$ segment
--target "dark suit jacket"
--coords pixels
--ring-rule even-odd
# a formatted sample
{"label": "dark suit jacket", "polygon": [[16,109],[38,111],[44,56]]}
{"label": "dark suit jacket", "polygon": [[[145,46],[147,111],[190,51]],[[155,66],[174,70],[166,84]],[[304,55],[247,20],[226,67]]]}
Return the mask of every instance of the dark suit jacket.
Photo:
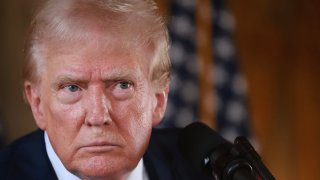
{"label": "dark suit jacket", "polygon": [[[0,179],[22,179],[26,180],[28,179],[37,180],[49,180],[58,179],[48,157],[46,151],[43,131],[38,130],[16,141],[6,148],[1,151],[0,156]],[[144,156],[144,163],[150,180],[208,180],[211,178],[205,174],[201,173],[196,170],[187,162],[182,158],[176,145],[178,130],[174,129],[160,130],[154,129],[151,138],[148,148]]]}

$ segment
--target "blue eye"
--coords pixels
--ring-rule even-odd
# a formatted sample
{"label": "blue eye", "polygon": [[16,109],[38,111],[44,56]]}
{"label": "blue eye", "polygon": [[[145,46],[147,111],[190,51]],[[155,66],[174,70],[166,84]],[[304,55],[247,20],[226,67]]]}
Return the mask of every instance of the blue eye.
{"label": "blue eye", "polygon": [[131,84],[129,82],[123,81],[124,82],[120,82],[119,85],[121,89],[126,89],[130,88]]}
{"label": "blue eye", "polygon": [[78,86],[74,85],[69,85],[65,87],[71,92],[75,92],[79,90],[80,88]]}

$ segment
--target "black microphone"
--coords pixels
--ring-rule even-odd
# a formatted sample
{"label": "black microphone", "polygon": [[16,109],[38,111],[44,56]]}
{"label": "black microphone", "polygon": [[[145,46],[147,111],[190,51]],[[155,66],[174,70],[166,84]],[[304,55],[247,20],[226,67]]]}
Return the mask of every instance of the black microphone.
{"label": "black microphone", "polygon": [[263,164],[260,158],[251,145],[244,137],[238,137],[235,144],[233,144],[223,138],[217,133],[207,126],[199,122],[195,122],[183,129],[178,140],[178,146],[183,156],[192,163],[195,167],[212,175],[215,180],[253,180],[258,179],[269,180],[273,180],[274,178],[268,170]]}

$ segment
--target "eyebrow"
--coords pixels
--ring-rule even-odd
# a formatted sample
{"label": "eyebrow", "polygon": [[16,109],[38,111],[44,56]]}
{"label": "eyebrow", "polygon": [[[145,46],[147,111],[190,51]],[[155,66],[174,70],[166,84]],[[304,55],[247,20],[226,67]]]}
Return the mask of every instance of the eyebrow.
{"label": "eyebrow", "polygon": [[[140,79],[135,75],[139,72],[132,70],[119,70],[117,69],[110,73],[104,74],[101,75],[102,79],[102,81],[106,84],[107,84],[111,81],[115,81],[127,79],[133,81],[137,81]],[[66,75],[61,75],[56,78],[52,84],[52,87],[56,87],[61,85],[69,83],[84,84],[84,85],[88,83],[89,83],[90,79],[79,76],[79,77],[68,74]]]}
{"label": "eyebrow", "polygon": [[120,70],[122,69],[118,70],[118,69],[111,73],[109,73],[106,75],[102,74],[102,76],[104,80],[104,81],[108,81],[110,79],[114,80],[123,79],[137,79],[135,75],[137,74],[137,71],[129,70]]}
{"label": "eyebrow", "polygon": [[52,84],[53,87],[56,87],[61,85],[64,84],[70,83],[85,84],[89,81],[87,80],[82,79],[84,78],[75,77],[68,75],[60,75],[62,76],[58,76],[54,81]]}

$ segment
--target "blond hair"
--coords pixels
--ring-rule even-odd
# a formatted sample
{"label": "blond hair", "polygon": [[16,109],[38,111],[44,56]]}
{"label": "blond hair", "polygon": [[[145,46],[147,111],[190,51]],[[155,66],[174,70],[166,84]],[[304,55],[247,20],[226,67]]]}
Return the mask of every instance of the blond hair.
{"label": "blond hair", "polygon": [[29,81],[35,83],[39,82],[44,64],[46,60],[44,48],[49,42],[71,42],[79,40],[88,39],[87,34],[91,29],[92,25],[98,26],[104,36],[105,34],[119,36],[126,34],[128,43],[150,44],[154,49],[154,57],[150,68],[152,73],[151,78],[153,84],[155,88],[165,88],[168,84],[170,80],[170,70],[171,66],[168,51],[169,47],[168,32],[164,20],[159,14],[156,4],[151,0],[48,0],[33,19],[25,44],[25,63],[23,71],[23,75],[24,81]]}

